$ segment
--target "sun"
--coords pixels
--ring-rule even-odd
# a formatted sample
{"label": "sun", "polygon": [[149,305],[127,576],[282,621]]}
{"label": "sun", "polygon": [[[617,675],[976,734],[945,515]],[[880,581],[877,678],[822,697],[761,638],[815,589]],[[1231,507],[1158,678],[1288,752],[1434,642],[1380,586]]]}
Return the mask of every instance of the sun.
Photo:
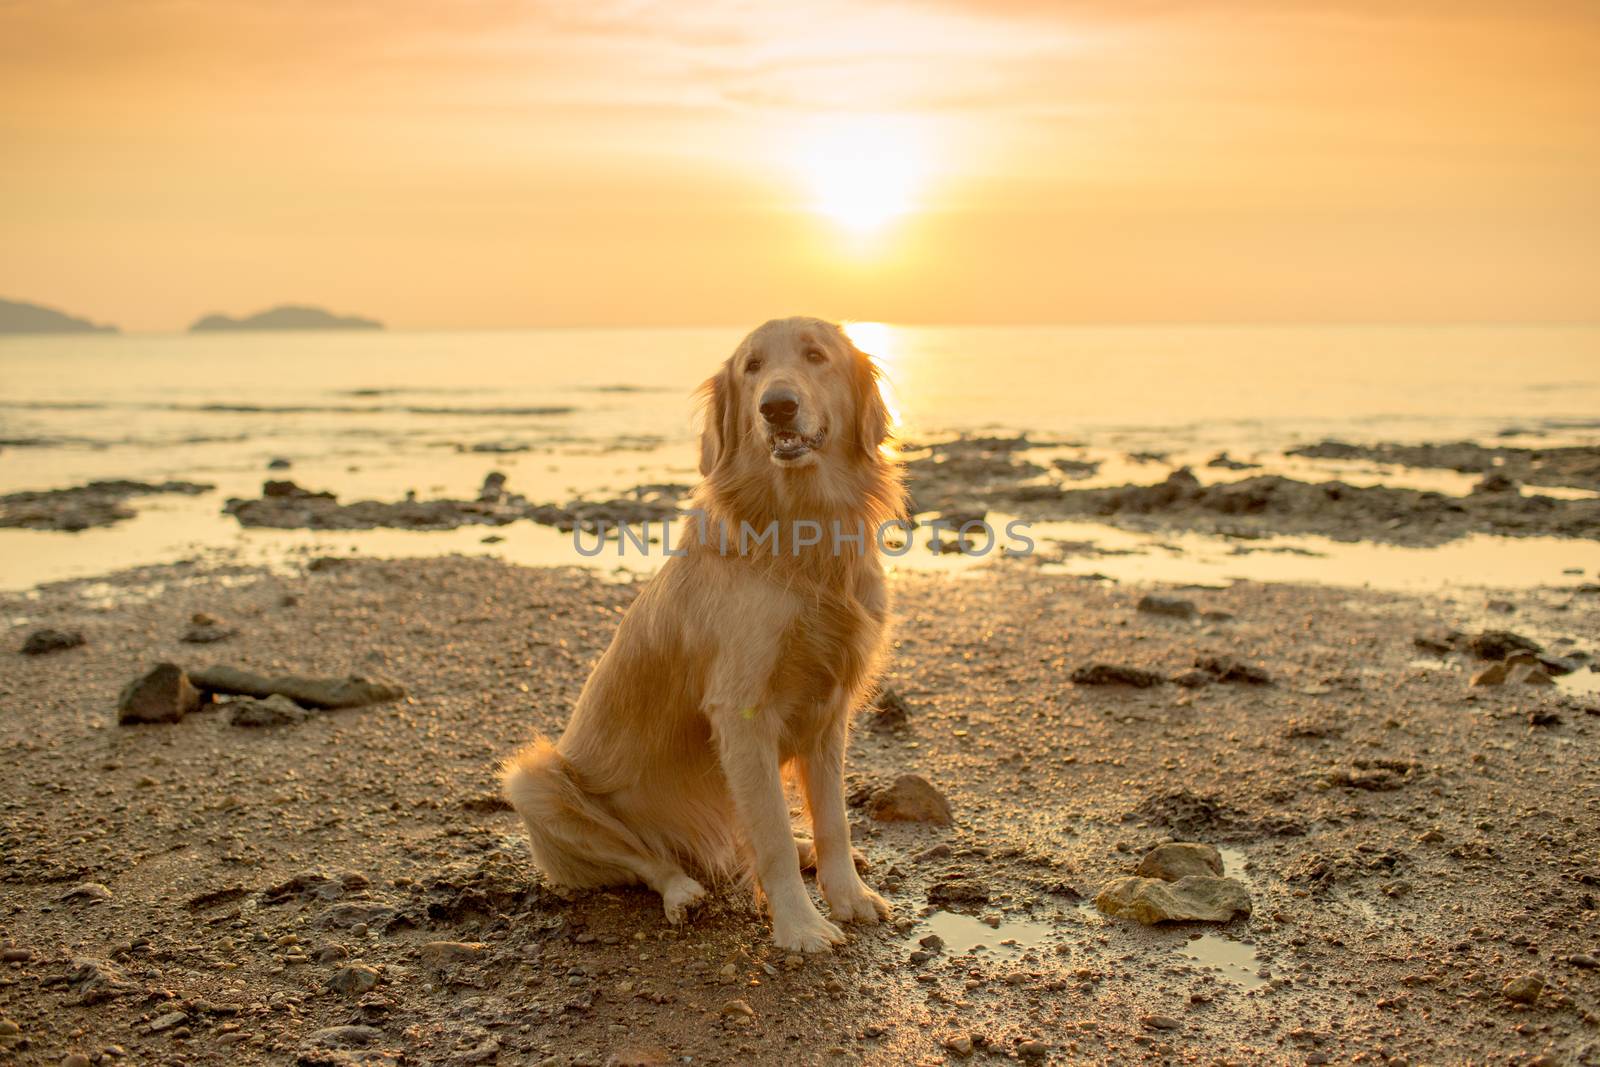
{"label": "sun", "polygon": [[875,232],[915,209],[926,177],[927,163],[920,138],[908,123],[885,117],[851,116],[823,119],[800,147],[800,164],[810,184],[814,208],[857,235]]}

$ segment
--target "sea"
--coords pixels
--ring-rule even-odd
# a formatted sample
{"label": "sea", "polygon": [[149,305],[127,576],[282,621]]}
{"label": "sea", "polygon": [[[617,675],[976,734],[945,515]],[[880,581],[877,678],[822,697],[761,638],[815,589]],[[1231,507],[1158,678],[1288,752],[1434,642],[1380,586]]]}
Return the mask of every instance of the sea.
{"label": "sea", "polygon": [[[0,337],[0,493],[67,487],[98,479],[189,480],[216,486],[201,495],[134,498],[135,519],[79,533],[0,529],[0,589],[19,590],[177,560],[291,567],[315,555],[487,554],[531,565],[582,565],[629,581],[661,560],[581,555],[570,535],[524,522],[492,531],[289,531],[244,529],[221,509],[227,497],[257,497],[266,478],[285,478],[343,499],[474,498],[488,471],[505,473],[509,489],[541,503],[621,495],[638,485],[695,481],[695,390],[734,349],[744,329],[729,327],[430,332],[267,332]],[[1219,453],[1292,477],[1467,492],[1475,478],[1454,472],[1287,458],[1285,449],[1330,438],[1360,443],[1464,440],[1534,446],[1600,442],[1600,326],[1254,326],[936,327],[851,323],[851,337],[880,362],[900,438],[915,445],[959,434],[1027,434],[1054,454],[1099,461],[1099,473],[1074,487],[1153,482],[1183,464],[1210,480],[1243,476],[1203,466]],[[1127,581],[1297,580],[1404,588],[1557,585],[1600,570],[1600,543],[1474,536],[1431,550],[1282,538],[1281,551],[1249,551],[1201,534],[1159,536],[1076,522],[1046,524],[1041,538],[1101,546],[1052,566]],[[907,556],[895,567],[975,571],[995,562],[928,555]]]}

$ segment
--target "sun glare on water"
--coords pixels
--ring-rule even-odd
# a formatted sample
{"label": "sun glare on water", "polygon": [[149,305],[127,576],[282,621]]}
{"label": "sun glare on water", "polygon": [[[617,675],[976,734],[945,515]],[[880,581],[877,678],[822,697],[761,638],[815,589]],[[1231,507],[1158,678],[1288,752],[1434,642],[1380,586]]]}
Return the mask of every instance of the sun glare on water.
{"label": "sun glare on water", "polygon": [[799,162],[808,177],[816,209],[857,235],[875,232],[914,209],[926,173],[926,157],[919,139],[909,125],[886,118],[848,117],[823,121],[802,145]]}

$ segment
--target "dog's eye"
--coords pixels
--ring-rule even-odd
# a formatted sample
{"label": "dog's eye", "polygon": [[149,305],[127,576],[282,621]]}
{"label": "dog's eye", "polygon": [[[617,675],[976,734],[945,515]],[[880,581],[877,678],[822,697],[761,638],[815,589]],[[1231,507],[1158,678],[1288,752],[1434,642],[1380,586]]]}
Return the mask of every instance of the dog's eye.
{"label": "dog's eye", "polygon": [[814,364],[823,364],[827,362],[827,355],[816,349],[811,349],[806,352],[805,357],[808,361]]}
{"label": "dog's eye", "polygon": [[754,373],[760,370],[762,363],[761,359],[757,358],[752,358],[746,362],[744,369],[748,373]]}

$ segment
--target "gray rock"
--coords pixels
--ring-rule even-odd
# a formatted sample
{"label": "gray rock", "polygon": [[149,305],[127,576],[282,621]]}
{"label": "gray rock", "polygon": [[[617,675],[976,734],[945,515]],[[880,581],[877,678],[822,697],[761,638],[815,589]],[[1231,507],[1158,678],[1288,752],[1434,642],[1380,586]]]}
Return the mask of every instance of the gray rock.
{"label": "gray rock", "polygon": [[265,698],[241,697],[227,702],[222,706],[228,710],[228,725],[240,727],[271,727],[296,724],[310,717],[314,714],[280,694],[274,694]]}
{"label": "gray rock", "polygon": [[1076,685],[1102,686],[1109,685],[1124,685],[1139,688],[1155,687],[1167,681],[1162,674],[1140,668],[1114,664],[1097,663],[1074,670],[1069,679]]}
{"label": "gray rock", "polygon": [[383,1036],[381,1031],[373,1027],[360,1025],[344,1025],[325,1028],[310,1032],[303,1043],[310,1046],[328,1048],[340,1048],[363,1047],[380,1040]]}
{"label": "gray rock", "polygon": [[331,989],[343,995],[352,996],[363,994],[375,987],[379,980],[379,973],[371,967],[359,964],[353,964],[340,968],[331,978],[329,984]]}
{"label": "gray rock", "polygon": [[1187,876],[1218,877],[1224,874],[1224,867],[1219,851],[1209,844],[1185,842],[1174,842],[1159,845],[1142,859],[1135,873],[1141,877],[1175,881]]}
{"label": "gray rock", "polygon": [[41,655],[66,650],[84,645],[86,641],[82,634],[76,631],[63,631],[45,627],[29,634],[20,650],[23,655]]}
{"label": "gray rock", "polygon": [[124,688],[118,698],[118,721],[123,724],[136,723],[177,722],[200,705],[200,695],[182,669],[171,663],[163,662],[158,664]]}
{"label": "gray rock", "polygon": [[150,1033],[158,1033],[175,1028],[188,1022],[188,1017],[186,1013],[179,1011],[175,1011],[158,1016],[147,1026]]}
{"label": "gray rock", "polygon": [[1191,601],[1176,597],[1152,594],[1143,597],[1137,604],[1137,610],[1142,613],[1153,614],[1189,620],[1195,619],[1199,613],[1197,606]]}
{"label": "gray rock", "polygon": [[180,638],[184,643],[201,644],[213,643],[228,639],[237,633],[236,629],[228,625],[222,620],[203,612],[192,615],[190,626]]}
{"label": "gray rock", "polygon": [[1095,898],[1095,906],[1105,914],[1133,919],[1145,925],[1171,921],[1227,922],[1240,915],[1248,916],[1253,908],[1243,884],[1228,878],[1189,875],[1172,882],[1136,876],[1118,878],[1107,884]]}
{"label": "gray rock", "polygon": [[324,709],[353,708],[402,699],[406,690],[397,683],[356,675],[340,678],[291,675],[265,676],[227,665],[217,665],[195,672],[191,677],[194,684],[206,692],[249,696],[263,698],[279,694],[304,707]]}

